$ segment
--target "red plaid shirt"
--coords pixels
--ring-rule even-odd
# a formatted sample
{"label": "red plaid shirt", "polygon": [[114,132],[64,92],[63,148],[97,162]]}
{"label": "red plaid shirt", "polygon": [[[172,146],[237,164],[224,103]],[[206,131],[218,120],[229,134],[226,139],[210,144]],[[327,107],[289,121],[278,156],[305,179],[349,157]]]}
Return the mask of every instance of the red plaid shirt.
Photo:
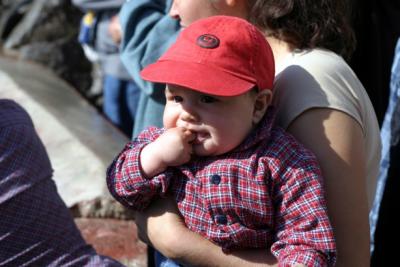
{"label": "red plaid shirt", "polygon": [[327,213],[322,185],[320,169],[314,156],[292,137],[279,128],[272,127],[274,117],[270,113],[242,144],[228,154],[212,157],[196,157],[186,164],[179,167],[170,167],[164,172],[150,179],[142,177],[140,168],[139,157],[142,148],[156,139],[163,133],[164,129],[150,128],[141,133],[134,141],[128,143],[109,168],[107,172],[107,184],[112,195],[121,203],[136,210],[143,210],[149,205],[154,197],[170,194],[174,195],[179,209],[184,218],[187,227],[221,246],[225,251],[240,248],[269,248],[278,259],[280,266],[288,266],[294,263],[302,263],[308,266],[329,266],[334,264],[336,256],[334,237]]}

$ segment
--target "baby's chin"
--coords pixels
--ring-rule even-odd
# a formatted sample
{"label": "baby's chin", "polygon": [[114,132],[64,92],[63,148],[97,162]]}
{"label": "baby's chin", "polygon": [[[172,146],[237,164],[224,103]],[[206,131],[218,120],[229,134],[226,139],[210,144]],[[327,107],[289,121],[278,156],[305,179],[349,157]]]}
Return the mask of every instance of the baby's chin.
{"label": "baby's chin", "polygon": [[201,144],[193,144],[193,150],[192,150],[194,155],[200,157],[204,157],[213,156],[213,151],[208,150],[210,149],[205,148],[203,143],[199,143]]}
{"label": "baby's chin", "polygon": [[193,153],[195,156],[202,157],[206,157],[219,156],[224,154],[228,152],[228,151],[219,150],[219,149],[215,147],[209,148],[211,147],[205,147],[204,144],[196,144],[194,145],[193,146]]}

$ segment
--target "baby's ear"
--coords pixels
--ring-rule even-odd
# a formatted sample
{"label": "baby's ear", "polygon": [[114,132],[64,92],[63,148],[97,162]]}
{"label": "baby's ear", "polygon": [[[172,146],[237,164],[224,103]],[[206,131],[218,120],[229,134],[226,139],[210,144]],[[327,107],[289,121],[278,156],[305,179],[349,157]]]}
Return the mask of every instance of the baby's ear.
{"label": "baby's ear", "polygon": [[272,100],[272,91],[268,89],[261,91],[257,93],[254,103],[253,122],[253,124],[256,124],[260,122]]}

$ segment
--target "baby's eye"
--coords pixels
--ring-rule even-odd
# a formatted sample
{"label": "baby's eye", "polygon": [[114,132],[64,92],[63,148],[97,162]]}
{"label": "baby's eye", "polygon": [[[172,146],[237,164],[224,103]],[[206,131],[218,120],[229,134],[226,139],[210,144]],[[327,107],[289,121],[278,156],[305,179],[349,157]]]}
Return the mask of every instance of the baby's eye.
{"label": "baby's eye", "polygon": [[202,95],[200,99],[201,102],[204,103],[213,103],[218,101],[218,99],[214,97],[207,95]]}
{"label": "baby's eye", "polygon": [[180,96],[172,96],[172,100],[177,103],[179,103],[183,101],[183,98]]}

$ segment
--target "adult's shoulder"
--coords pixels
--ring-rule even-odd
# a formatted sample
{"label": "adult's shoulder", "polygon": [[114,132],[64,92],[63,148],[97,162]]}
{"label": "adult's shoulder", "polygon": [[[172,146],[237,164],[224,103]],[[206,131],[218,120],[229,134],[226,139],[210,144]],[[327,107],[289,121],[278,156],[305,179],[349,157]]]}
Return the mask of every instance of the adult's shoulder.
{"label": "adult's shoulder", "polygon": [[294,52],[288,55],[285,60],[283,65],[278,67],[275,83],[274,105],[276,106],[278,114],[277,118],[278,124],[285,128],[298,116],[305,111],[312,108],[327,108],[339,110],[348,114],[362,125],[362,113],[365,105],[369,105],[369,100],[364,88],[352,70],[344,60],[339,56],[331,51],[320,49],[315,49],[308,51]]}
{"label": "adult's shoulder", "polygon": [[[313,91],[323,91],[321,92],[331,91],[335,92],[338,90],[351,92],[356,95],[358,90],[359,91],[364,89],[362,85],[353,71],[343,58],[331,51],[322,49],[314,49],[312,50],[295,52],[288,54],[282,65],[277,67],[277,73],[275,81],[275,86],[277,90],[292,90],[294,86],[299,89],[297,91],[302,92],[308,89],[313,89]],[[302,89],[298,87],[302,85]]]}
{"label": "adult's shoulder", "polygon": [[[311,49],[313,50],[295,52],[288,56],[288,59],[282,72],[277,77],[278,81],[280,76],[283,80],[287,74],[289,76],[297,73],[301,69],[309,75],[318,83],[322,86],[325,85],[334,86],[337,88],[341,88],[344,90],[356,92],[356,91],[365,90],[354,72],[344,59],[337,54],[331,51],[323,49]],[[322,87],[323,90],[327,90],[331,87]],[[347,84],[342,83],[347,81]]]}

